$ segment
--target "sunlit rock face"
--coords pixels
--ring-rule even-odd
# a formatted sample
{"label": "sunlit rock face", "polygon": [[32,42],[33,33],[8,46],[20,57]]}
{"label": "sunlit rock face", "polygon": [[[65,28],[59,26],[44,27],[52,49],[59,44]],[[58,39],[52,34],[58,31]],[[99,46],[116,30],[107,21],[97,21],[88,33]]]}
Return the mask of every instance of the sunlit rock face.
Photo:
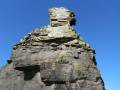
{"label": "sunlit rock face", "polygon": [[62,7],[58,8],[53,8],[49,9],[49,18],[50,24],[41,28],[38,28],[34,30],[23,38],[20,42],[13,47],[13,52],[11,57],[7,65],[0,70],[0,90],[105,90],[104,87],[104,83],[101,77],[99,70],[97,69],[95,57],[95,50],[91,48],[90,48],[89,44],[85,42],[82,40],[80,35],[76,32],[72,26],[73,25],[75,25],[75,17],[74,13],[67,9]]}

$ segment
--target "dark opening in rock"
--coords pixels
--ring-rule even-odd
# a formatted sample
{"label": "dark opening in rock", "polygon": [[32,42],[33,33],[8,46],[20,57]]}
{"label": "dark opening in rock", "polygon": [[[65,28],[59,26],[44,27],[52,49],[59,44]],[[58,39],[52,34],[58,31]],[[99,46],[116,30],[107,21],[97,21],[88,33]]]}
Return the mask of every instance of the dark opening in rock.
{"label": "dark opening in rock", "polygon": [[37,66],[31,66],[24,68],[24,80],[27,81],[34,79],[33,78],[36,74],[36,73],[40,71],[40,67],[36,65]]}
{"label": "dark opening in rock", "polygon": [[75,18],[71,20],[70,23],[71,27],[73,25],[76,25],[76,19]]}

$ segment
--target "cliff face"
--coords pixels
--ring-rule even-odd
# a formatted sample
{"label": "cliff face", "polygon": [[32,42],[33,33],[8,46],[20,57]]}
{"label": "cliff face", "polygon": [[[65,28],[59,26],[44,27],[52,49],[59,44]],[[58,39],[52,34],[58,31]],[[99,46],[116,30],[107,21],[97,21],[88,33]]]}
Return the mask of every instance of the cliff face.
{"label": "cliff face", "polygon": [[0,90],[105,90],[104,88],[104,84],[100,74],[99,70],[97,69],[95,57],[95,50],[94,50],[86,43],[81,39],[80,34],[79,36],[71,25],[75,25],[75,22],[74,13],[67,9],[61,7],[59,8],[52,8],[49,10],[50,24],[50,25],[44,27],[39,29],[39,28],[34,30],[22,39],[19,43],[14,46],[12,55],[6,66],[0,70]]}

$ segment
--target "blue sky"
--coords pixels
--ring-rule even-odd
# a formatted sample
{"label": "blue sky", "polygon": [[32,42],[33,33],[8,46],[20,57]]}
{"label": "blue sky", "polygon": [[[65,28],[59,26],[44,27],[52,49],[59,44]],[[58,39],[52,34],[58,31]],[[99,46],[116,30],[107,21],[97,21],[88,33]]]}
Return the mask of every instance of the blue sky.
{"label": "blue sky", "polygon": [[77,31],[78,32],[79,32],[86,42],[90,43],[91,47],[96,49],[96,57],[98,65],[105,83],[106,89],[107,90],[120,90],[119,84],[120,80],[120,76],[119,78],[120,72],[120,59],[120,38],[119,40],[120,34],[120,0],[0,0],[0,67],[4,65],[5,65],[6,61],[10,58],[12,50],[12,46],[16,44],[20,39],[24,37],[27,33],[32,31],[32,29],[43,26],[48,24],[48,8],[53,7],[65,7],[69,9],[70,9],[76,13],[77,23],[75,27]]}

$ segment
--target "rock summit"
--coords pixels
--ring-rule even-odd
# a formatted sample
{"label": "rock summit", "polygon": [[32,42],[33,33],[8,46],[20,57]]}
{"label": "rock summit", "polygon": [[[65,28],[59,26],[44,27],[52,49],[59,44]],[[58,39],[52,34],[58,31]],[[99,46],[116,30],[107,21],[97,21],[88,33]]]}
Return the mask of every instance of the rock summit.
{"label": "rock summit", "polygon": [[13,51],[7,65],[0,69],[0,90],[105,90],[104,85],[104,83],[101,77],[99,70],[98,70],[96,61],[95,56],[95,50],[90,47],[88,43],[84,42],[81,37],[72,26],[76,24],[75,14],[69,10],[63,7],[57,8],[53,8],[49,9],[49,25],[44,27],[35,29],[31,32],[26,35],[20,42],[13,47]]}

